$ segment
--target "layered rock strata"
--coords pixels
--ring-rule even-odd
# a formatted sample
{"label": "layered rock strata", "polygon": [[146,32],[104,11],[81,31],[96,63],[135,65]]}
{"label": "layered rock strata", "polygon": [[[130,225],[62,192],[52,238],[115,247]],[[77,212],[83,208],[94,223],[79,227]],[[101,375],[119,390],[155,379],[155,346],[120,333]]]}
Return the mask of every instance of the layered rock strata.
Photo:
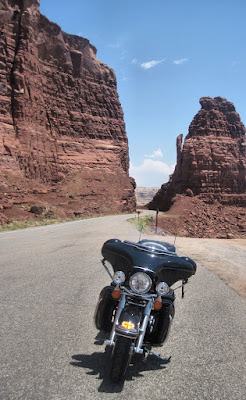
{"label": "layered rock strata", "polygon": [[196,115],[190,125],[188,134],[185,139],[184,144],[182,144],[183,135],[179,135],[177,139],[177,162],[175,170],[168,183],[164,184],[153,199],[148,206],[152,209],[159,209],[165,211],[169,209],[176,194],[185,194],[189,196],[199,195],[202,200],[211,203],[218,201],[222,204],[230,205],[245,205],[246,201],[245,191],[246,187],[246,165],[245,150],[246,146],[245,135],[246,130],[233,104],[222,97],[217,97],[213,99],[209,97],[204,97],[200,99],[201,109]]}
{"label": "layered rock strata", "polygon": [[151,201],[158,190],[158,188],[152,187],[136,187],[135,192],[137,205],[138,207],[142,207],[144,206]]}
{"label": "layered rock strata", "polygon": [[[67,34],[57,25],[51,22],[39,12],[39,0],[1,0],[0,9],[0,174],[6,177],[4,183],[8,186],[8,176],[13,174],[24,182],[26,179],[33,180],[34,184],[43,184],[42,191],[65,190],[68,184],[69,189],[64,195],[77,195],[78,184],[82,191],[77,207],[90,209],[91,199],[93,204],[92,211],[100,212],[101,207],[107,203],[109,210],[111,205],[114,212],[135,210],[134,182],[128,175],[129,163],[128,146],[123,113],[118,96],[115,72],[96,57],[96,50],[87,39]],[[108,196],[107,201],[103,195],[104,189]],[[73,188],[72,181],[76,182]]]}

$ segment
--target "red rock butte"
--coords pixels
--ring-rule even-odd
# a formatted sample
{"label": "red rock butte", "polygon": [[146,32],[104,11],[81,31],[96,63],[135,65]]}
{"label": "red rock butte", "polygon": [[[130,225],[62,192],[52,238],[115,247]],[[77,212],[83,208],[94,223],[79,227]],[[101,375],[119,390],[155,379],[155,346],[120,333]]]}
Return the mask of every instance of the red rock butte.
{"label": "red rock butte", "polygon": [[[53,193],[53,205],[63,210],[66,216],[72,216],[73,212],[80,214],[87,213],[129,212],[135,210],[134,180],[129,177],[129,153],[123,113],[118,97],[116,79],[114,71],[96,57],[96,50],[87,39],[65,33],[58,25],[50,21],[39,12],[39,0],[1,0],[0,7],[0,101],[0,163],[1,183],[5,185],[0,192],[7,192],[9,207],[13,197],[18,198],[24,193],[33,204],[37,201],[31,189],[36,186],[36,194],[43,193],[42,202],[49,201],[48,194]],[[55,192],[60,200],[55,200]],[[2,194],[2,203],[6,201]],[[21,201],[16,202],[21,208]]]}
{"label": "red rock butte", "polygon": [[242,206],[246,204],[245,187],[246,189],[246,165],[245,150],[246,146],[245,135],[246,130],[233,104],[222,97],[216,97],[213,99],[209,97],[204,97],[200,99],[201,109],[195,116],[189,127],[189,132],[185,139],[183,146],[182,143],[183,135],[179,135],[177,139],[177,162],[175,170],[168,183],[162,185],[162,186],[148,206],[151,209],[156,209],[167,211],[172,204],[174,197],[178,194],[185,194],[189,196],[198,195],[204,201],[211,203],[218,202],[225,205],[237,205]]}

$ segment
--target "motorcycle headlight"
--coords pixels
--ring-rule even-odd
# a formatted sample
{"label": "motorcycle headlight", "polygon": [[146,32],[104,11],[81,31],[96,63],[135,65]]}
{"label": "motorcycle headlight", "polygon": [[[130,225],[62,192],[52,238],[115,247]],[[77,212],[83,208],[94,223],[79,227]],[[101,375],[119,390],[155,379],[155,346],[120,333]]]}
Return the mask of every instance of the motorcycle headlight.
{"label": "motorcycle headlight", "polygon": [[113,279],[114,283],[119,284],[123,283],[125,280],[125,276],[124,272],[120,271],[116,271],[114,274]]}
{"label": "motorcycle headlight", "polygon": [[169,291],[170,289],[167,283],[163,282],[159,282],[156,286],[156,290],[159,296],[160,295],[166,295]]}
{"label": "motorcycle headlight", "polygon": [[139,294],[143,294],[149,291],[150,287],[151,289],[152,282],[151,278],[145,273],[141,272],[137,272],[131,276],[129,283],[131,288],[134,292]]}

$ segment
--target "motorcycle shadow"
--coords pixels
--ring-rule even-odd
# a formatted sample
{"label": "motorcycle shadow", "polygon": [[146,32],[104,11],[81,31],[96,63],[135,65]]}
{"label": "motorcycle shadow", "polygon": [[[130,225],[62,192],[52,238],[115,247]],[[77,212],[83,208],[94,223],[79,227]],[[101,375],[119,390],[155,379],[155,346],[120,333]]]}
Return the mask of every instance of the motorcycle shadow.
{"label": "motorcycle shadow", "polygon": [[[144,372],[147,371],[161,370],[166,368],[165,364],[169,363],[171,360],[162,360],[150,354],[145,360],[140,356],[134,356],[128,368],[124,382],[117,384],[112,383],[109,379],[108,373],[109,373],[110,358],[106,352],[95,352],[90,355],[83,354],[73,355],[71,359],[75,360],[69,363],[73,366],[91,370],[85,373],[88,375],[93,375],[97,376],[97,379],[102,381],[98,389],[99,392],[113,393],[117,393],[122,391],[126,381],[130,381],[136,378],[144,377]],[[104,342],[103,338],[97,336],[95,344],[102,345]]]}

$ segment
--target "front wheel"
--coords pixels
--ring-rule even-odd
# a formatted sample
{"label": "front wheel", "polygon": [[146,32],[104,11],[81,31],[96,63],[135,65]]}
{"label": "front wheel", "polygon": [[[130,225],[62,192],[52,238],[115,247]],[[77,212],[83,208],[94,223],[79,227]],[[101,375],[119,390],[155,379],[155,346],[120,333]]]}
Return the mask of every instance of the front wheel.
{"label": "front wheel", "polygon": [[119,335],[116,339],[115,345],[113,351],[111,361],[110,376],[110,380],[115,383],[117,383],[124,380],[127,368],[131,358],[131,347],[132,341],[131,339],[120,336]]}

